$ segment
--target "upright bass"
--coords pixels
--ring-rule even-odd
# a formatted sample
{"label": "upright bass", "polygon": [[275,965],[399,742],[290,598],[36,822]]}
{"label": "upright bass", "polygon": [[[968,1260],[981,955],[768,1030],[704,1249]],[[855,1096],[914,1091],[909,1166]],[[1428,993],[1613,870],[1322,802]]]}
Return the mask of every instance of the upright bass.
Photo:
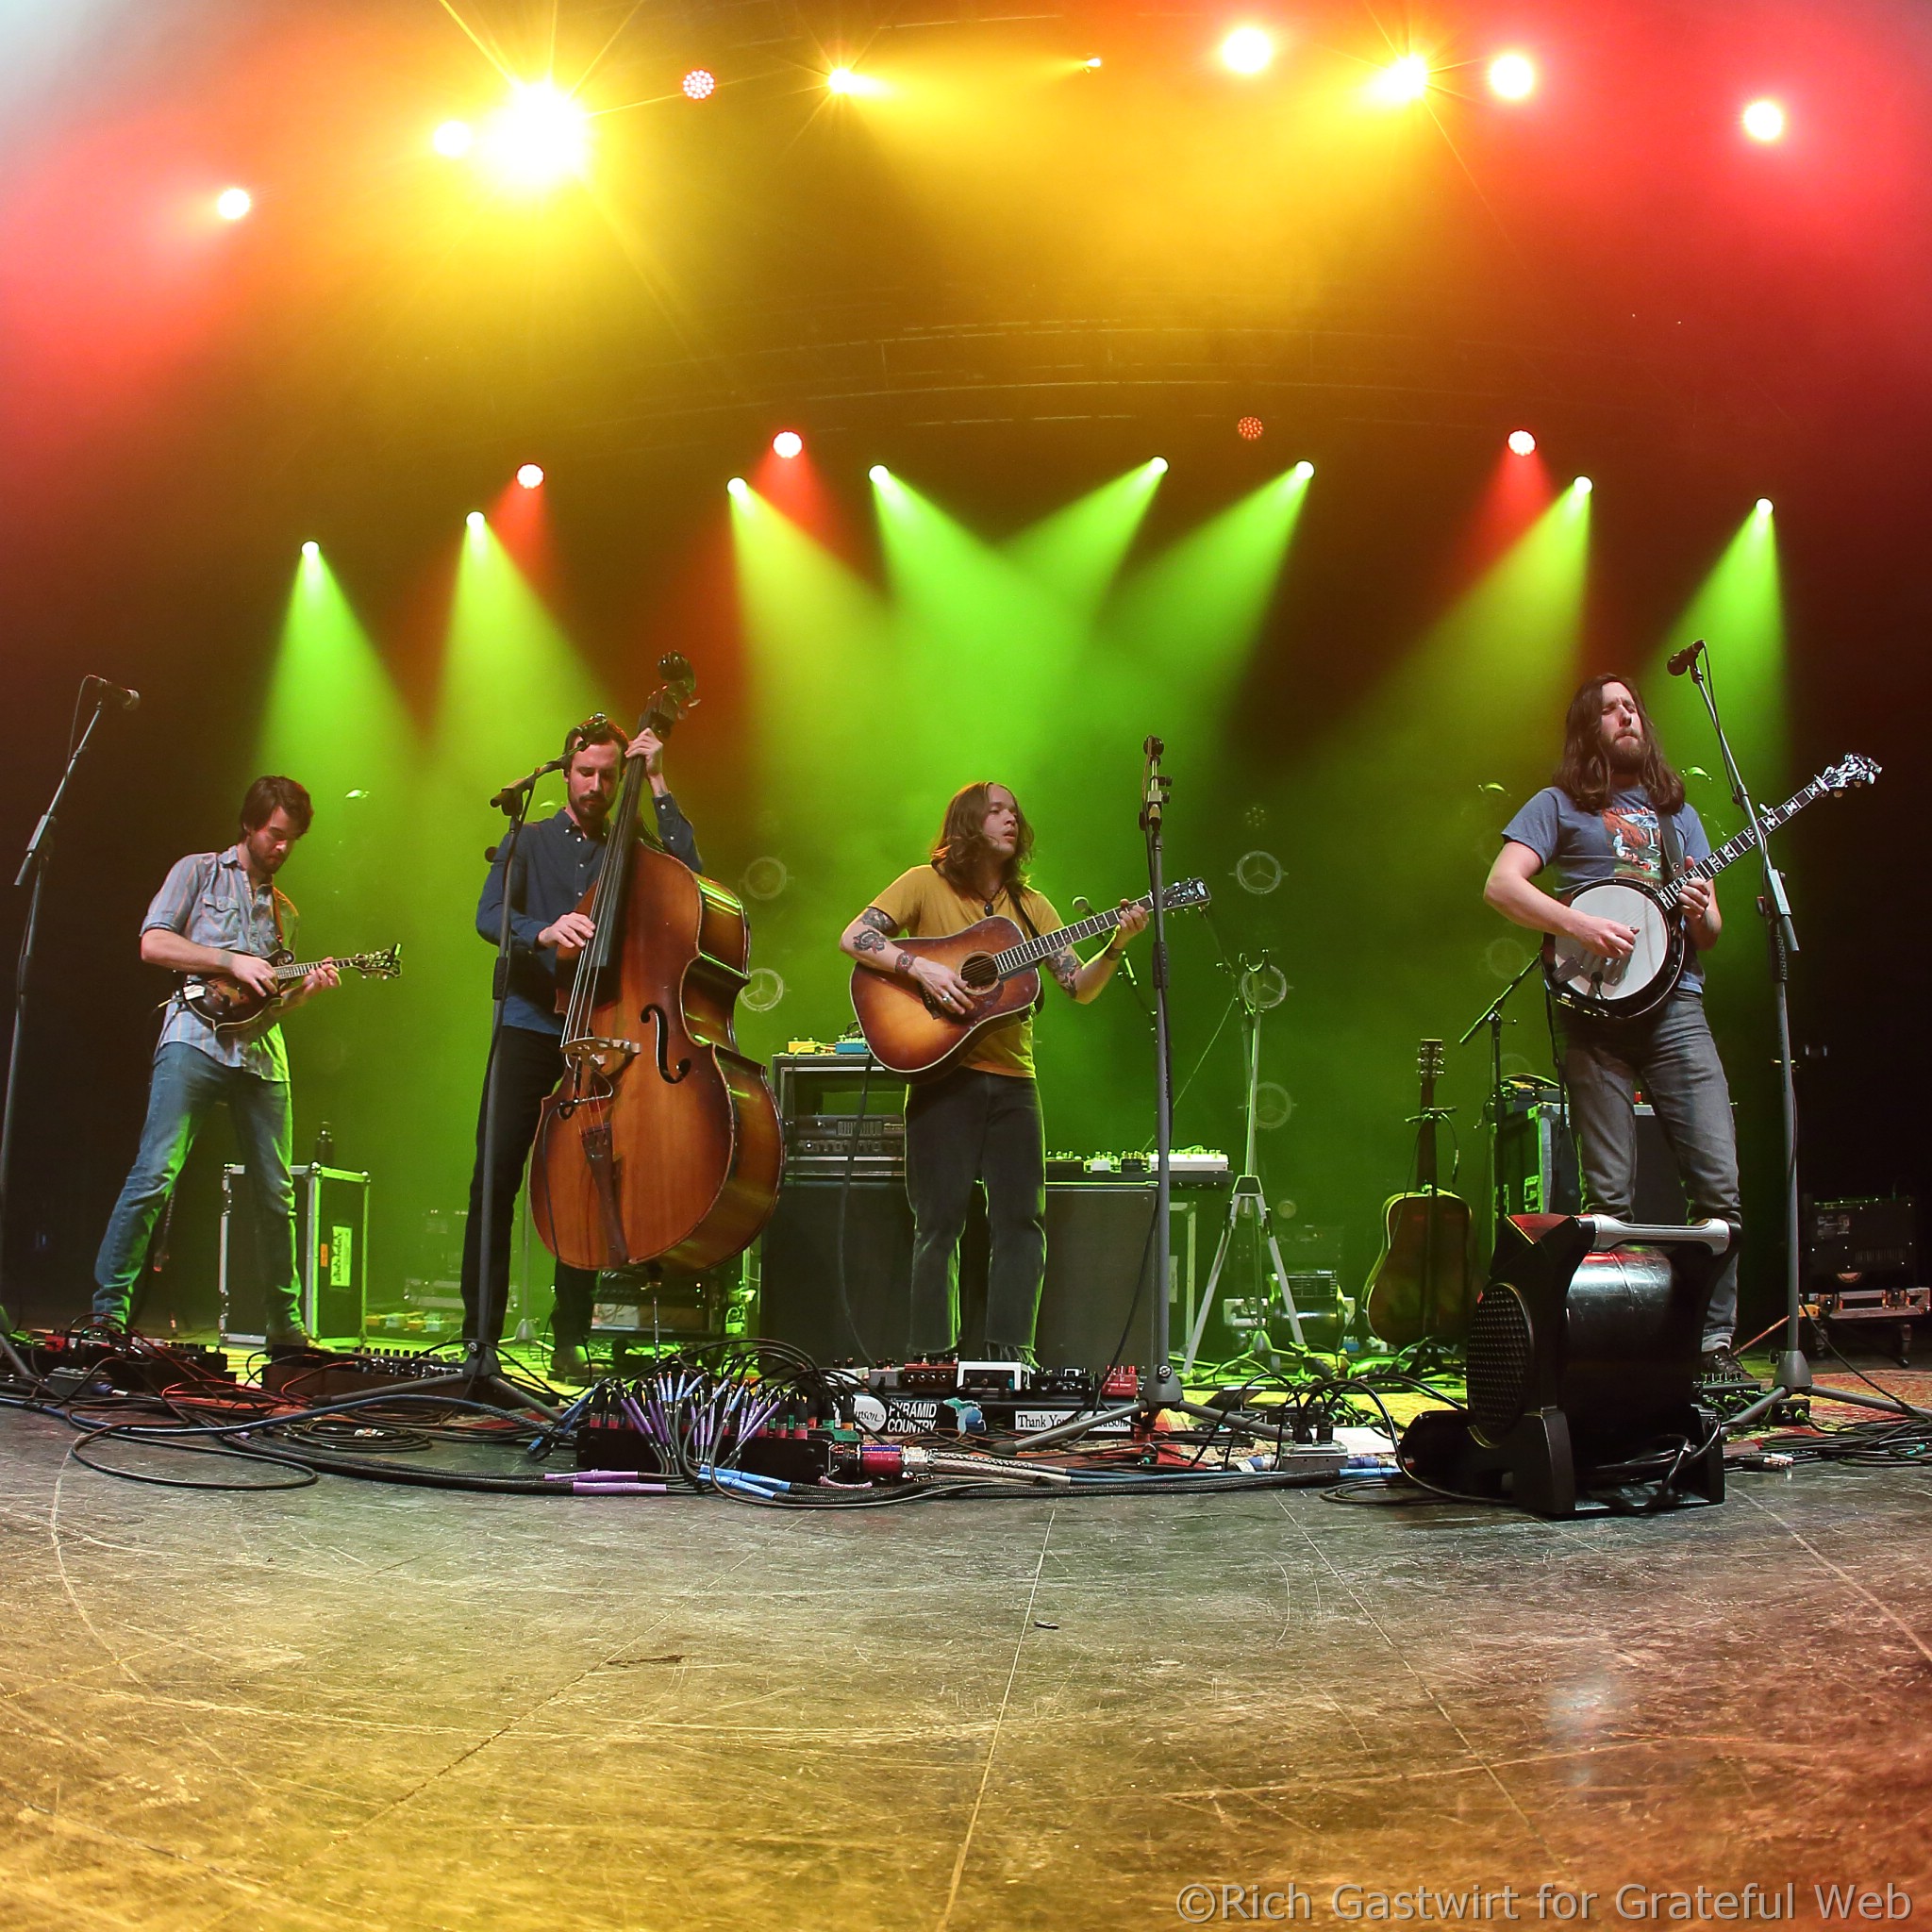
{"label": "upright bass", "polygon": [[[557,1003],[564,1017],[564,1075],[543,1108],[533,1153],[530,1195],[538,1233],[559,1260],[586,1270],[621,1269],[662,1261],[695,1271],[729,1259],[754,1241],[774,1210],[782,1164],[782,1141],[775,1107],[761,1067],[737,1051],[732,1008],[747,979],[749,935],[744,908],[728,891],[638,836],[643,761],[632,759],[610,819],[599,874],[577,908],[593,922],[594,935]],[[675,653],[658,660],[664,685],[650,697],[637,726],[666,738],[696,699],[691,666]]]}

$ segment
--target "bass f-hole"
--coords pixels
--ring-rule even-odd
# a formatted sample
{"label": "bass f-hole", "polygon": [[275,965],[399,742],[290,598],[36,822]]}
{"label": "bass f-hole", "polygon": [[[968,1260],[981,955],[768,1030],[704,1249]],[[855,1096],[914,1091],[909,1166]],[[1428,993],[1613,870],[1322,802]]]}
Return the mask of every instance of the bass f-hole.
{"label": "bass f-hole", "polygon": [[691,1062],[689,1057],[680,1058],[675,1074],[668,1064],[668,1019],[663,1009],[654,1002],[641,1008],[640,1019],[647,1027],[654,1020],[657,1024],[655,1054],[658,1072],[666,1084],[675,1086],[683,1081],[691,1070]]}

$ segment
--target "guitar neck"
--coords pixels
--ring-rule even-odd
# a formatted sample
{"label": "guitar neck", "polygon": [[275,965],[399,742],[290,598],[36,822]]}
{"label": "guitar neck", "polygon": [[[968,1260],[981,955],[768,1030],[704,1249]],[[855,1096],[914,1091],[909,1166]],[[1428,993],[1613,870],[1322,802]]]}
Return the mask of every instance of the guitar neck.
{"label": "guitar neck", "polygon": [[[992,957],[999,976],[1004,979],[1051,958],[1067,947],[1118,927],[1123,908],[1115,908],[1058,930],[1029,939]],[[1151,909],[1151,893],[1131,902],[1141,908]]]}
{"label": "guitar neck", "polygon": [[[1746,826],[1705,858],[1690,862],[1676,879],[1663,889],[1661,896],[1667,908],[1674,908],[1680,900],[1682,885],[1690,878],[1708,879],[1757,847],[1757,836]],[[1827,791],[1822,779],[1814,779],[1779,807],[1760,810],[1759,822],[1767,835],[1779,829]]]}

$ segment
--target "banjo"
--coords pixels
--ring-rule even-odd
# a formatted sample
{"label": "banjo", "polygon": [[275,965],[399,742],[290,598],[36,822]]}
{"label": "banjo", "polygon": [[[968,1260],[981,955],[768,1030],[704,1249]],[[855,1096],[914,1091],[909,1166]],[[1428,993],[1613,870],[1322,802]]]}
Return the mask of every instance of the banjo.
{"label": "banjo", "polygon": [[[1566,935],[1547,935],[1542,946],[1545,979],[1553,995],[1566,1007],[1600,1018],[1626,1019],[1642,1016],[1662,1004],[1675,988],[1685,968],[1690,943],[1678,908],[1683,883],[1690,878],[1708,879],[1757,846],[1756,837],[1746,828],[1705,858],[1688,863],[1677,878],[1660,887],[1632,877],[1587,884],[1562,895],[1567,904],[1591,917],[1611,920],[1636,930],[1632,952],[1624,959],[1608,960]],[[1776,831],[1813,801],[1874,783],[1882,769],[1874,759],[1854,753],[1823,772],[1780,807],[1759,812],[1765,832]]]}

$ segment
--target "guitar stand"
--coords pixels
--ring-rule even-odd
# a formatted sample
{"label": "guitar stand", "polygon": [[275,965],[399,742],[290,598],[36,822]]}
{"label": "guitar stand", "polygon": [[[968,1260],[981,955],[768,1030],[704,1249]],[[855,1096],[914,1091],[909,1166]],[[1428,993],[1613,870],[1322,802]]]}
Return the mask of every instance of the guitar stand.
{"label": "guitar stand", "polygon": [[1196,1360],[1224,1266],[1238,1228],[1251,1218],[1255,1224],[1256,1303],[1266,1301],[1262,1249],[1272,1260],[1282,1304],[1297,1350],[1307,1346],[1274,1230],[1271,1214],[1257,1173],[1257,1120],[1261,1020],[1270,1004],[1259,997],[1262,971],[1269,968],[1265,951],[1251,967],[1244,957],[1234,985],[1244,1014],[1245,1047],[1244,1146],[1242,1170],[1234,1181],[1220,1241],[1187,1343],[1182,1368],[1191,1370]]}
{"label": "guitar stand", "polygon": [[1260,1181],[1253,1173],[1244,1173],[1235,1178],[1223,1230],[1189,1337],[1182,1365],[1185,1372],[1193,1368],[1215,1300],[1219,1283],[1239,1225],[1251,1218],[1256,1223],[1256,1260],[1257,1275],[1261,1270],[1260,1252],[1263,1247],[1272,1262],[1283,1309],[1287,1315],[1296,1348],[1305,1350],[1307,1346],[1272,1223],[1271,1214]]}

